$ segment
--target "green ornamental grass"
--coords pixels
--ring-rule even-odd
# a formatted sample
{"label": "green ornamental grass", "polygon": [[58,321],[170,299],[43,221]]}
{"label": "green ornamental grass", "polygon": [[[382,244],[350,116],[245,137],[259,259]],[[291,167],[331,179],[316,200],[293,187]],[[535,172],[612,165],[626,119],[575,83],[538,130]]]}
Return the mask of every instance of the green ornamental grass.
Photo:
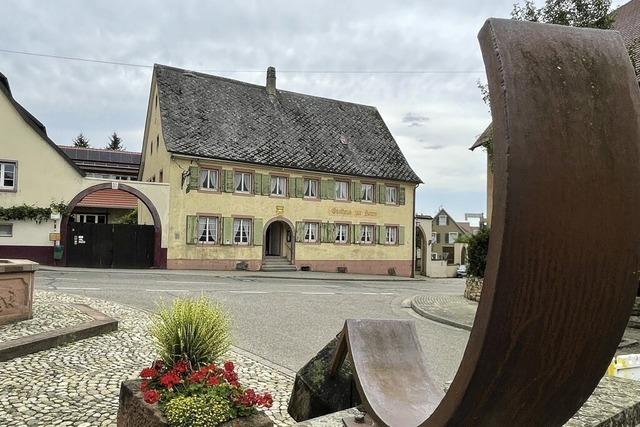
{"label": "green ornamental grass", "polygon": [[203,296],[197,298],[177,298],[169,305],[163,302],[159,304],[156,311],[152,316],[152,320],[150,333],[154,339],[159,356],[167,366],[171,366],[180,359],[188,359],[193,369],[197,369],[204,365],[211,363],[224,354],[230,346],[230,319],[228,314],[221,305]]}

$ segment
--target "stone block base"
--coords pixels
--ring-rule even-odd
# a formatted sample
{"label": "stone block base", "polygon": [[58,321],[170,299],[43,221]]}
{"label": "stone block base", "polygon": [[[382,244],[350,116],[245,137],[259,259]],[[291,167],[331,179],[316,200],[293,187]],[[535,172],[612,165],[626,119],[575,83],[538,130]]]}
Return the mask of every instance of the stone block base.
{"label": "stone block base", "polygon": [[483,278],[468,276],[466,279],[466,284],[464,292],[464,297],[470,300],[478,302],[480,301],[481,293],[482,292]]}
{"label": "stone block base", "polygon": [[[140,388],[140,381],[136,380],[126,381],[121,384],[117,422],[117,427],[168,427],[168,423],[162,414],[157,405],[150,405],[144,402]],[[264,412],[259,412],[248,417],[242,417],[228,421],[217,426],[221,427],[272,427],[273,423]]]}

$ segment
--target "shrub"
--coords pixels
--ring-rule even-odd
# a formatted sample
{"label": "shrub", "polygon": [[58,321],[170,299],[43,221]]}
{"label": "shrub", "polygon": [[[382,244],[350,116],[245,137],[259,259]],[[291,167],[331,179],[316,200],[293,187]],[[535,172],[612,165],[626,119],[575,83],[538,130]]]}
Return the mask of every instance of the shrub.
{"label": "shrub", "polygon": [[231,406],[229,402],[215,396],[205,395],[203,396],[179,396],[175,397],[168,402],[165,407],[164,414],[170,426],[175,427],[197,427],[214,426],[224,422],[232,418]]}
{"label": "shrub", "polygon": [[204,297],[196,298],[176,298],[169,307],[164,303],[159,304],[157,311],[152,315],[151,335],[154,339],[158,354],[166,366],[171,367],[177,360],[185,360],[195,369],[214,361],[227,351],[230,345],[230,332],[229,317],[222,307]]}
{"label": "shrub", "polygon": [[490,236],[489,228],[483,227],[474,235],[469,239],[468,252],[468,267],[467,274],[471,276],[480,277],[484,277],[489,241],[489,234]]}

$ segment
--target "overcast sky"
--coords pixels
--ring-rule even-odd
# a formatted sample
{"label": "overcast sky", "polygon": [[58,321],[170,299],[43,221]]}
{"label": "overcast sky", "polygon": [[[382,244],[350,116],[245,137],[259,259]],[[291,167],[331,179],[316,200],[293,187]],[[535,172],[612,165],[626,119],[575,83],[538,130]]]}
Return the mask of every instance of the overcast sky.
{"label": "overcast sky", "polygon": [[[129,150],[140,150],[151,78],[151,64],[159,63],[207,72],[263,85],[267,66],[272,65],[278,70],[277,85],[281,89],[377,106],[412,167],[425,183],[418,189],[417,211],[432,215],[442,205],[459,221],[466,212],[485,212],[486,161],[483,151],[470,152],[468,148],[491,120],[476,85],[477,79],[486,80],[476,35],[487,17],[508,17],[514,0],[412,1],[207,1],[47,1],[0,1],[0,49],[97,59],[146,65],[150,68],[119,66],[0,53],[0,71],[8,77],[15,98],[45,124],[52,140],[66,146],[81,130],[95,147],[104,147],[111,132],[118,131]],[[432,71],[428,73],[387,73],[383,71]],[[361,71],[357,73],[324,73],[320,71]]]}

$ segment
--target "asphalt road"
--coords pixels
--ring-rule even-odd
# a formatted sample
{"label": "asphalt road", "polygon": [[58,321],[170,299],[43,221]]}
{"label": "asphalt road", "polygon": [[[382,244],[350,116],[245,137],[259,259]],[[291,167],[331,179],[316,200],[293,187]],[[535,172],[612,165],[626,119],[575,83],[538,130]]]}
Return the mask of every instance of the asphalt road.
{"label": "asphalt road", "polygon": [[414,313],[406,301],[413,296],[422,293],[461,293],[464,286],[462,279],[428,279],[424,281],[400,282],[348,281],[266,278],[253,278],[215,273],[180,273],[161,271],[141,271],[119,272],[104,270],[89,271],[39,271],[36,276],[37,289],[84,295],[125,304],[146,310],[153,310],[157,301],[182,296],[197,296],[202,294],[222,302],[232,315],[234,345],[294,371],[303,365],[339,332],[346,318],[414,319],[427,361],[435,380],[442,384],[451,380],[461,359],[468,336],[468,332],[425,319]]}

